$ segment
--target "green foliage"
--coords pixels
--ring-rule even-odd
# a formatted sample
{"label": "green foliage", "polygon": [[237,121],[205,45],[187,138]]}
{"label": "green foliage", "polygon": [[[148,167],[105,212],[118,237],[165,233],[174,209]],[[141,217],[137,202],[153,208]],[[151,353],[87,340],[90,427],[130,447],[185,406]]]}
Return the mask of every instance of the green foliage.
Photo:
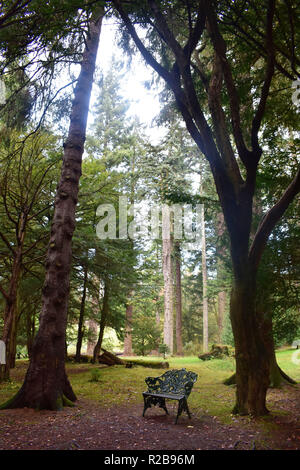
{"label": "green foliage", "polygon": [[101,379],[101,373],[100,369],[92,369],[90,375],[91,375],[90,382],[99,382]]}
{"label": "green foliage", "polygon": [[163,354],[163,357],[166,358],[166,356],[170,351],[168,346],[164,343],[160,344],[159,344],[158,348],[158,352],[161,354]]}
{"label": "green foliage", "polygon": [[148,317],[143,315],[135,318],[132,331],[133,348],[134,352],[140,355],[144,356],[148,354],[152,350],[156,348],[160,338],[161,332],[159,327],[155,323],[155,318]]}

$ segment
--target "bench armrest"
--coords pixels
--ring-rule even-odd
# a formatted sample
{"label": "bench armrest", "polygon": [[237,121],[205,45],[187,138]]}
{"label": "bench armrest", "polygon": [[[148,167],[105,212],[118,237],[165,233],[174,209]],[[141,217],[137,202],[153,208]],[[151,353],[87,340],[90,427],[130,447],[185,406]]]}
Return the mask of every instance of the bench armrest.
{"label": "bench armrest", "polygon": [[163,382],[160,378],[161,377],[147,377],[145,380],[146,383],[148,387],[148,391],[150,392],[154,392],[160,389],[161,386]]}
{"label": "bench armrest", "polygon": [[193,382],[192,380],[187,382],[184,384],[185,394],[187,398],[191,392],[192,389],[194,384],[194,380]]}

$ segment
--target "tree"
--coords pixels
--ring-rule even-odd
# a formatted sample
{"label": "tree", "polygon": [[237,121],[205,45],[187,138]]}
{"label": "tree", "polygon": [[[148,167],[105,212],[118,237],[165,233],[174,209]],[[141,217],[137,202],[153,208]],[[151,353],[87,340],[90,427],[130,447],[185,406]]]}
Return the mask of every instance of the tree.
{"label": "tree", "polygon": [[[243,2],[221,2],[216,4],[211,1],[185,2],[165,2],[149,0],[137,8],[136,4],[115,0],[113,3],[135,45],[144,58],[163,79],[174,94],[178,108],[191,135],[210,165],[229,235],[232,265],[234,277],[231,298],[230,313],[235,342],[237,387],[235,413],[261,415],[267,413],[266,392],[269,385],[270,356],[265,337],[265,321],[263,315],[256,308],[256,289],[258,268],[269,236],[289,205],[300,191],[300,172],[299,167],[288,187],[274,205],[264,214],[251,244],[250,239],[254,196],[258,168],[262,158],[263,152],[259,133],[269,122],[264,120],[268,103],[271,99],[275,74],[281,74],[281,81],[286,84],[286,77],[296,78],[295,64],[299,62],[293,42],[298,38],[293,30],[290,35],[281,35],[280,31],[287,31],[293,18],[294,3],[289,5],[271,0],[263,2],[249,1],[245,10]],[[161,63],[157,59],[152,48],[146,46],[151,30],[163,52]],[[145,40],[141,40],[134,26],[134,22],[141,14],[148,33]],[[250,92],[246,93],[243,64],[252,69],[251,81],[246,82]],[[243,33],[237,35],[226,24],[235,22]],[[279,27],[274,17],[282,18]],[[248,30],[255,18],[256,26]]]}
{"label": "tree", "polygon": [[46,262],[46,273],[42,299],[42,309],[39,330],[35,339],[29,366],[23,385],[15,397],[1,407],[9,408],[26,407],[57,410],[65,404],[74,402],[76,397],[68,380],[65,369],[65,339],[69,290],[69,282],[72,257],[71,246],[75,223],[75,210],[77,202],[82,157],[84,145],[89,104],[102,21],[104,13],[101,5],[95,12],[89,23],[88,33],[86,39],[86,47],[82,59],[81,68],[74,93],[68,137],[64,145],[64,154],[60,180],[57,189],[51,233]]}
{"label": "tree", "polygon": [[5,260],[6,268],[1,277],[0,290],[5,300],[3,333],[2,338],[6,345],[6,362],[3,378],[8,379],[10,368],[14,367],[15,357],[15,344],[19,314],[17,306],[21,279],[28,272],[29,264],[33,264],[32,254],[38,250],[45,247],[46,234],[42,222],[50,208],[49,199],[52,195],[52,180],[57,174],[58,159],[56,138],[44,129],[36,133],[20,145],[18,141],[20,135],[15,128],[8,133],[8,140],[1,150],[2,162],[2,173],[0,181],[0,196],[3,203],[0,214],[1,220],[0,236],[2,248],[2,256]]}
{"label": "tree", "polygon": [[134,322],[132,332],[133,344],[133,348],[136,353],[143,356],[147,355],[152,350],[157,347],[158,342],[161,334],[160,330],[156,324],[154,318],[150,316],[146,316],[137,316]]}
{"label": "tree", "polygon": [[182,357],[183,353],[182,332],[182,297],[181,276],[182,278],[181,269],[181,251],[180,244],[177,240],[174,245],[175,269],[175,299],[176,321],[176,354]]}

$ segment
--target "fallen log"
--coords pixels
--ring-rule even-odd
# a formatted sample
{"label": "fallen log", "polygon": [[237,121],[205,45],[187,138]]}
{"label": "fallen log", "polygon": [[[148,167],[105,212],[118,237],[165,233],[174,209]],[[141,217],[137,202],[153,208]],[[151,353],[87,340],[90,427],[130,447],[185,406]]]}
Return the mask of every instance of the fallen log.
{"label": "fallen log", "polygon": [[100,350],[104,352],[98,357],[98,362],[104,364],[111,366],[114,365],[123,365],[126,363],[125,362],[115,355],[102,348]]}

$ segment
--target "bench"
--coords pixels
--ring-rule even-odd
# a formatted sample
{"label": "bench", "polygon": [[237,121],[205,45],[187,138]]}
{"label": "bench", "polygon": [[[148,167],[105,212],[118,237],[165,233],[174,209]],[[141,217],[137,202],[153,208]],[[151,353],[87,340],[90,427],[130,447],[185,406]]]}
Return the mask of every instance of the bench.
{"label": "bench", "polygon": [[183,411],[186,411],[189,417],[191,417],[187,402],[187,399],[191,392],[192,388],[198,377],[196,373],[183,369],[177,370],[171,370],[158,377],[147,377],[145,381],[148,387],[147,391],[143,392],[144,404],[143,417],[147,409],[158,404],[160,408],[164,409],[167,415],[168,413],[165,401],[167,399],[178,400],[178,409],[175,424],[176,424],[179,417]]}

